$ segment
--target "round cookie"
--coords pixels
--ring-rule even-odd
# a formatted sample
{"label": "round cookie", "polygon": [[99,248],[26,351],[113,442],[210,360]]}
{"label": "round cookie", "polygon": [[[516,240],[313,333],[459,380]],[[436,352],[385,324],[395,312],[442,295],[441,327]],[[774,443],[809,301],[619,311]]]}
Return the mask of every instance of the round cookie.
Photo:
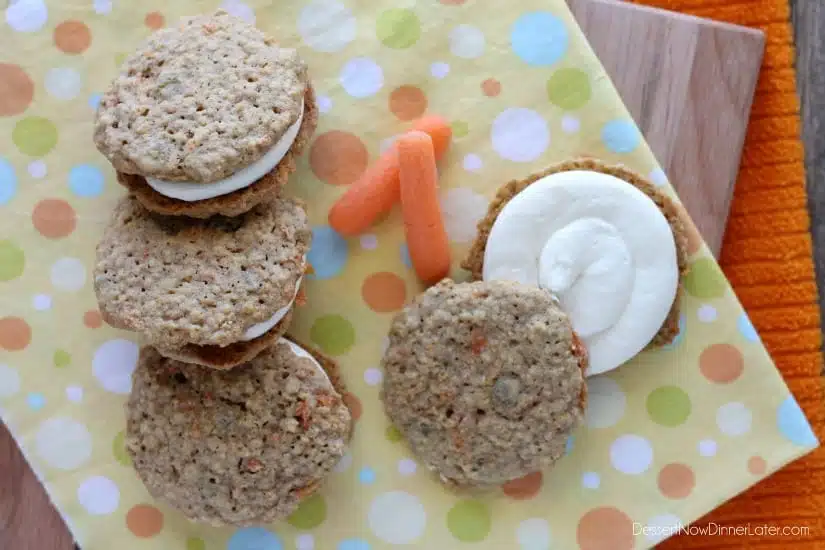
{"label": "round cookie", "polygon": [[300,501],[316,491],[326,476],[344,455],[351,431],[352,419],[349,411],[318,360],[284,338],[241,368],[225,371],[196,367],[163,357],[150,347],[143,348],[133,378],[133,388],[126,407],[127,421],[126,447],[137,472],[150,494],[177,508],[190,520],[216,525],[259,525],[286,517],[296,509]]}
{"label": "round cookie", "polygon": [[[134,198],[124,197],[117,205],[97,249],[94,284],[99,306],[104,319],[113,326],[138,332],[163,353],[181,359],[217,367],[231,367],[252,357],[287,329],[288,316],[306,268],[306,255],[310,246],[311,234],[305,209],[297,201],[283,198],[261,204],[240,216],[232,218],[217,216],[204,220],[186,219],[155,214],[142,207]],[[284,316],[274,327],[261,324],[273,321],[278,314]]]}
{"label": "round cookie", "polygon": [[465,487],[484,487],[500,484],[549,466],[564,454],[567,438],[583,420],[586,400],[584,376],[588,359],[568,320],[551,294],[538,288],[507,282],[481,282],[457,284],[446,280],[428,289],[394,318],[389,335],[389,345],[383,359],[384,375],[382,398],[388,416],[408,441],[415,454],[447,483]]}
{"label": "round cookie", "polygon": [[585,158],[556,164],[520,180],[514,180],[501,187],[489,206],[487,215],[479,222],[477,236],[461,266],[470,272],[473,280],[481,280],[487,240],[499,214],[510,200],[531,184],[555,173],[577,170],[598,172],[616,177],[634,186],[650,198],[661,211],[671,228],[676,246],[676,255],[680,279],[675,299],[662,326],[650,342],[647,348],[655,348],[671,343],[679,333],[679,320],[681,299],[684,291],[681,277],[687,272],[689,255],[688,250],[687,231],[677,206],[674,201],[654,185],[638,174],[622,166],[606,164],[595,159]]}
{"label": "round cookie", "polygon": [[[274,197],[296,167],[295,158],[303,151],[317,124],[317,108],[306,65],[294,49],[281,48],[261,31],[220,10],[214,14],[183,18],[177,26],[154,32],[126,61],[101,101],[95,121],[94,142],[115,168],[119,181],[135,193],[146,207],[162,213],[204,217],[214,214],[237,215],[265,199]],[[283,140],[286,148],[274,167],[257,172],[250,185],[212,197],[181,199],[155,190],[146,179],[202,189],[232,177],[261,161]],[[296,134],[291,132],[301,119]]]}
{"label": "round cookie", "polygon": [[196,218],[204,218],[217,214],[227,216],[237,216],[247,211],[259,203],[276,198],[292,173],[296,171],[298,159],[308,145],[317,126],[319,113],[315,98],[314,89],[308,84],[305,97],[303,121],[297,136],[292,146],[277,166],[270,172],[253,184],[238,190],[230,194],[192,202],[181,201],[161,194],[146,183],[146,179],[140,175],[117,172],[117,180],[147,208],[155,212],[168,215],[181,215]]}

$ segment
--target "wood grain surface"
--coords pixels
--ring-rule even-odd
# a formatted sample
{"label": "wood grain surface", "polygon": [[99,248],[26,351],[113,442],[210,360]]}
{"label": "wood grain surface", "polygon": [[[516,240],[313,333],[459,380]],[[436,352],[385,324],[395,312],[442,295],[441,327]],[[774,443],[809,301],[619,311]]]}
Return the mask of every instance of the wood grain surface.
{"label": "wood grain surface", "polygon": [[761,31],[610,0],[569,0],[572,9],[592,46],[653,151],[714,255],[718,258],[740,161],[751,106],[764,50],[765,38]]}
{"label": "wood grain surface", "polygon": [[814,257],[819,293],[820,313],[825,327],[825,3],[820,0],[791,0],[797,55],[797,85],[800,96],[805,150],[806,178]]}
{"label": "wood grain surface", "polygon": [[[739,159],[746,121],[764,40],[760,34],[729,26],[602,0],[570,0],[581,25],[655,153],[682,197],[695,221],[714,251],[718,251]],[[0,550],[71,550],[71,537],[6,430],[0,425]],[[821,217],[823,236],[825,240],[825,221]]]}

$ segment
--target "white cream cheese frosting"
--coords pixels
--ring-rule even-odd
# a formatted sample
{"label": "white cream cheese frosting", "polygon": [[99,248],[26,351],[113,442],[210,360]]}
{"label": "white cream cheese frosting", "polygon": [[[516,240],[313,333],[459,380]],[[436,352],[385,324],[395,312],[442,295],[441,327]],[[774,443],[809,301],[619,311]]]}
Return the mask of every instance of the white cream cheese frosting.
{"label": "white cream cheese frosting", "polygon": [[321,365],[311,354],[301,347],[289,340],[285,338],[281,338],[281,341],[287,344],[290,348],[293,354],[298,357],[303,358],[309,359],[320,372],[328,382],[331,382],[328,375]]}
{"label": "white cream cheese frosting", "polygon": [[292,146],[299,132],[303,120],[304,104],[302,100],[299,118],[286,131],[274,146],[258,160],[226,178],[212,183],[177,182],[160,180],[152,178],[145,178],[147,183],[156,191],[165,196],[187,202],[194,202],[228,194],[251,185],[273,170],[281,161]]}
{"label": "white cream cheese frosting", "polygon": [[266,333],[285,317],[292,307],[297,296],[302,281],[302,277],[297,280],[293,297],[287,305],[279,309],[270,319],[253,325],[246,329],[241,341],[249,341],[259,337]]}
{"label": "white cream cheese frosting", "polygon": [[649,197],[632,185],[611,175],[581,170],[551,174],[529,185],[506,204],[497,217],[487,240],[483,268],[483,280],[509,280],[546,288],[557,297],[589,353],[588,375],[603,373],[621,365],[643,350],[662,326],[676,297],[679,278],[676,247],[672,231],[664,215]]}

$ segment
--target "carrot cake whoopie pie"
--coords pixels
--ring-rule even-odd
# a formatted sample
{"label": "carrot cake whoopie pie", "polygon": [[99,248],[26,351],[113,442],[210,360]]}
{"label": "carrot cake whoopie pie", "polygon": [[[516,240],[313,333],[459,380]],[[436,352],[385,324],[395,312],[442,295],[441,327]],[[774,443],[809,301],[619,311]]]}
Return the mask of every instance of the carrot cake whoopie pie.
{"label": "carrot cake whoopie pie", "polygon": [[176,507],[189,519],[214,525],[258,525],[287,517],[306,498],[315,492],[346,451],[352,428],[352,417],[330,375],[325,371],[323,359],[285,339],[281,339],[241,368],[223,371],[185,364],[162,356],[150,347],[143,348],[133,375],[133,390],[126,405],[127,421],[126,448],[137,472],[150,494]]}
{"label": "carrot cake whoopie pie", "polygon": [[678,333],[682,290],[681,277],[687,270],[688,259],[686,230],[674,201],[660,189],[637,174],[621,166],[611,166],[592,159],[563,162],[522,180],[512,181],[501,188],[478,226],[478,235],[462,265],[476,281],[509,280],[547,289],[557,297],[587,349],[590,360],[588,375],[602,373],[620,366],[645,349],[670,344]]}
{"label": "carrot cake whoopie pie", "polygon": [[482,488],[498,485],[551,465],[564,454],[567,438],[583,420],[586,403],[585,370],[588,358],[567,317],[551,294],[540,288],[508,282],[455,283],[447,279],[421,294],[393,320],[383,361],[384,375],[382,397],[386,412],[420,460],[450,485]]}
{"label": "carrot cake whoopie pie", "polygon": [[216,216],[203,220],[156,214],[146,209],[132,197],[124,197],[118,204],[97,248],[97,261],[94,272],[94,287],[102,316],[111,326],[137,332],[166,357],[216,368],[230,368],[248,361],[284,334],[289,326],[292,311],[307,265],[306,255],[311,244],[311,232],[305,210],[299,201],[278,197],[236,217]]}
{"label": "carrot cake whoopie pie", "polygon": [[128,58],[102,99],[95,120],[94,143],[115,168],[118,179],[145,207],[158,213],[202,218],[217,214],[235,217],[265,200],[274,198],[296,167],[296,159],[307,145],[317,125],[318,111],[306,64],[294,49],[282,48],[260,30],[220,10],[214,14],[183,18],[177,26],[156,31]]}

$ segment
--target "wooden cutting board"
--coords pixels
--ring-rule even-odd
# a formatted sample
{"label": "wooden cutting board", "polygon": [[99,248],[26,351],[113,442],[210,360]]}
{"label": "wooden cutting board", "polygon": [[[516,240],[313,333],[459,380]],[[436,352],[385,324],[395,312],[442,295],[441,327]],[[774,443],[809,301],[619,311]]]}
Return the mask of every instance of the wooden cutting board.
{"label": "wooden cutting board", "polygon": [[[571,6],[593,47],[709,245],[717,253],[721,243],[764,44],[764,37],[760,32],[607,0],[570,0]],[[66,550],[72,549],[71,538],[38,482],[5,429],[0,427],[0,548]]]}
{"label": "wooden cutting board", "polygon": [[740,161],[750,111],[766,40],[762,31],[612,0],[568,0],[572,10],[584,32],[653,151],[714,255],[718,258]]}

